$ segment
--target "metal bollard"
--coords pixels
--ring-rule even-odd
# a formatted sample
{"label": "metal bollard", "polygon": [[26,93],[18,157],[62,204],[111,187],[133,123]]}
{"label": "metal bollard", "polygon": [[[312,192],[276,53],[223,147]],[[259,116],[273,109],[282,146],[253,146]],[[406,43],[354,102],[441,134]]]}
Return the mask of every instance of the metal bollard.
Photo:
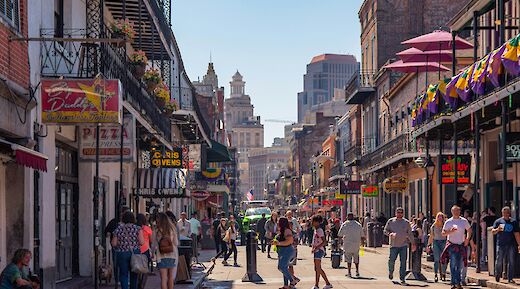
{"label": "metal bollard", "polygon": [[246,262],[247,264],[246,273],[242,279],[243,282],[261,282],[264,280],[257,274],[257,258],[256,260],[257,243],[256,232],[252,230],[247,232],[246,249]]}

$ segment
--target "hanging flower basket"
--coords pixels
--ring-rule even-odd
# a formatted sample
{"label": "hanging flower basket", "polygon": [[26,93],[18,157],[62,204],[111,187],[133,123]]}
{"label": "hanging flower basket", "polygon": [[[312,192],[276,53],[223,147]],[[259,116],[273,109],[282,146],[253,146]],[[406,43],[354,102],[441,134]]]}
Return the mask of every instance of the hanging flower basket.
{"label": "hanging flower basket", "polygon": [[129,60],[131,67],[133,75],[138,79],[140,79],[144,76],[146,69],[146,65],[148,61],[145,52],[141,50],[137,50],[130,55]]}
{"label": "hanging flower basket", "polygon": [[154,92],[161,81],[162,80],[158,69],[153,68],[149,68],[151,69],[146,70],[143,76],[144,81],[147,86],[149,92]]}
{"label": "hanging flower basket", "polygon": [[[124,19],[118,19],[111,23],[112,38],[115,39],[123,39],[127,41],[131,41],[134,39],[135,35],[135,29],[134,31],[133,25],[128,19],[122,20]],[[124,47],[125,43],[125,41],[122,41],[115,44],[118,47]]]}

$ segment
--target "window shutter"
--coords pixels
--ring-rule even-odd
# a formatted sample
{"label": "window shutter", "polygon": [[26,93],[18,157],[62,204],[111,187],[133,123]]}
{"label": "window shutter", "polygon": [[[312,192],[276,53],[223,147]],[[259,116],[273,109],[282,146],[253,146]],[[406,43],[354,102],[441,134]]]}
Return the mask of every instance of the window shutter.
{"label": "window shutter", "polygon": [[16,28],[20,28],[20,24],[19,9],[19,0],[12,0],[13,2],[13,21],[14,25]]}
{"label": "window shutter", "polygon": [[0,13],[5,15],[6,13],[6,1],[10,1],[8,0],[0,0]]}
{"label": "window shutter", "polygon": [[5,16],[12,21],[13,19],[13,4],[12,0],[5,0],[6,2],[6,9]]}

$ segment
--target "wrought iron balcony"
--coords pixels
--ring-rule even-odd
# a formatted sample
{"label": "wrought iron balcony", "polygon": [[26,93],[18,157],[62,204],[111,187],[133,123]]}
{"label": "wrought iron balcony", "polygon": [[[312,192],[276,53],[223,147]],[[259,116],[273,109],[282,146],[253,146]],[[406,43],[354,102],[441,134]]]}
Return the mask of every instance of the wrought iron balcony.
{"label": "wrought iron balcony", "polygon": [[[146,118],[167,139],[171,140],[171,124],[169,118],[165,117],[150,95],[146,90],[143,83],[135,78],[132,74],[127,62],[124,48],[120,48],[110,43],[83,43],[79,41],[60,41],[53,38],[55,34],[54,30],[46,29],[41,32],[42,38],[50,38],[41,42],[41,71],[42,77],[56,77],[79,78],[92,77],[85,63],[88,61],[95,61],[96,70],[101,71],[105,78],[115,79],[119,79],[123,86],[123,100],[127,102]],[[63,31],[63,39],[72,38],[85,38],[86,32],[84,29],[75,29],[73,30]],[[92,45],[96,45],[97,59],[87,59],[87,55],[86,50]]]}
{"label": "wrought iron balcony", "polygon": [[345,148],[344,157],[344,161],[346,166],[348,166],[357,165],[359,161],[361,158],[361,146],[359,141],[358,141],[346,149]]}
{"label": "wrought iron balcony", "polygon": [[375,85],[374,81],[375,71],[367,70],[363,70],[358,73],[355,73],[347,83],[346,88],[346,104],[359,104],[363,103],[365,99],[375,93]]}
{"label": "wrought iron balcony", "polygon": [[413,152],[411,143],[408,137],[408,134],[401,134],[395,138],[381,145],[374,150],[369,153],[363,155],[361,159],[361,168],[366,169],[382,163],[387,160],[395,157],[401,154]]}
{"label": "wrought iron balcony", "polygon": [[194,110],[194,103],[192,90],[190,88],[186,87],[173,86],[172,89],[172,97],[176,99],[179,103],[180,107],[180,109],[187,110]]}

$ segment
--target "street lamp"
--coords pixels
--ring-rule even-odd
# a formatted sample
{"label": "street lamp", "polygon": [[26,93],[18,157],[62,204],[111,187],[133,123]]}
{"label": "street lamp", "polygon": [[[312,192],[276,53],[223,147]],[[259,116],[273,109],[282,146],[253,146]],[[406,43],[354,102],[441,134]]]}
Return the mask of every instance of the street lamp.
{"label": "street lamp", "polygon": [[427,176],[427,193],[429,197],[428,205],[429,217],[433,219],[433,192],[432,183],[435,166],[433,162],[429,156],[428,157],[426,161],[423,166],[425,169]]}

